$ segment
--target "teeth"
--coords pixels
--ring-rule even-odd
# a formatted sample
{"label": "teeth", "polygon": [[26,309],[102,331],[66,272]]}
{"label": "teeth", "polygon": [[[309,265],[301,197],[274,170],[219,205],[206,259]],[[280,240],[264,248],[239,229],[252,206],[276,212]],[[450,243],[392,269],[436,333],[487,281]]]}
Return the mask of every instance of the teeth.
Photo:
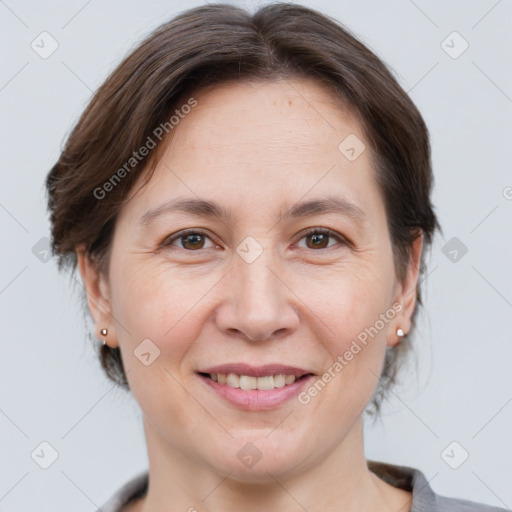
{"label": "teeth", "polygon": [[278,388],[280,387],[284,387],[286,383],[286,379],[285,375],[279,374],[280,375],[275,375],[273,379],[274,381],[274,386]]}
{"label": "teeth", "polygon": [[293,384],[295,380],[295,376],[291,375],[286,375],[285,378],[285,384],[288,385]]}
{"label": "teeth", "polygon": [[243,375],[239,377],[240,388],[246,390],[250,390],[257,389],[257,378],[253,376],[247,376]]}
{"label": "teeth", "polygon": [[227,379],[226,384],[231,387],[238,388],[240,387],[240,378],[238,375],[232,374],[231,373],[227,375]]}
{"label": "teeth", "polygon": [[217,373],[219,374],[211,374],[210,376],[212,380],[224,385],[235,388],[239,388],[245,390],[271,390],[275,388],[280,388],[294,383],[297,378],[293,375],[285,375],[281,374],[258,377],[243,375]]}
{"label": "teeth", "polygon": [[262,390],[270,390],[274,388],[275,387],[274,380],[273,376],[266,376],[262,377],[258,377],[257,380],[257,389]]}

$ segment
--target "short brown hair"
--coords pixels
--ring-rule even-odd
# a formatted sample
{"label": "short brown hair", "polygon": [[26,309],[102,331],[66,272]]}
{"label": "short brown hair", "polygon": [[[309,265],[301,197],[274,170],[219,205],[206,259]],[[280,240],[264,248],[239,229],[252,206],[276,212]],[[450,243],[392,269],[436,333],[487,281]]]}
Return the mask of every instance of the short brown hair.
{"label": "short brown hair", "polygon": [[[59,267],[68,266],[74,271],[77,263],[76,247],[85,244],[87,255],[108,275],[109,254],[117,213],[143,170],[149,170],[149,179],[161,153],[162,143],[149,154],[142,165],[136,166],[110,187],[107,197],[99,199],[94,194],[123,166],[154,132],[155,128],[168,122],[171,113],[180,106],[180,101],[192,92],[233,81],[269,81],[290,78],[310,78],[331,88],[334,99],[349,106],[357,113],[375,159],[376,178],[383,195],[398,279],[403,279],[413,241],[423,232],[424,246],[420,269],[424,268],[424,254],[438,225],[430,199],[433,178],[431,168],[429,135],[422,116],[384,63],[337,21],[310,8],[284,3],[275,3],[262,7],[252,14],[239,7],[227,4],[210,4],[185,11],[159,27],[119,64],[97,91],[68,138],[60,157],[47,176],[48,205],[51,216],[52,251],[58,257]],[[380,382],[372,402],[377,411],[385,391],[395,380],[400,358],[410,345],[410,333],[398,347],[387,352]],[[123,387],[129,389],[119,349],[100,346],[100,361],[108,377]],[[416,296],[421,306],[420,285]]]}

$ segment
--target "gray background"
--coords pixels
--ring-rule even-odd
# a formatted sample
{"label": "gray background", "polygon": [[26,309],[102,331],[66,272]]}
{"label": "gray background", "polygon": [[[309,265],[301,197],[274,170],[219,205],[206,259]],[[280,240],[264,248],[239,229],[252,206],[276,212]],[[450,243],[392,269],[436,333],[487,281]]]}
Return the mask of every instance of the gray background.
{"label": "gray background", "polygon": [[[510,435],[512,421],[511,318],[512,308],[511,241],[512,183],[510,163],[512,96],[511,1],[326,1],[296,2],[315,7],[343,22],[392,67],[421,111],[431,132],[436,183],[434,200],[444,231],[432,248],[425,285],[426,313],[420,317],[416,356],[404,374],[406,384],[395,389],[381,422],[367,427],[367,458],[417,467],[423,471],[436,492],[511,508],[512,445]],[[0,220],[2,228],[0,303],[2,317],[0,422],[1,434],[0,511],[92,511],[147,464],[140,412],[132,398],[114,387],[101,373],[91,340],[87,338],[80,303],[80,286],[68,273],[58,274],[54,259],[45,262],[45,239],[49,232],[43,185],[45,175],[57,158],[63,141],[93,92],[125,54],[153,28],[176,13],[202,2],[140,1],[28,1],[0,0],[1,68],[0,84],[2,167],[3,178],[0,193]],[[48,31],[60,46],[44,60],[30,46],[42,31]],[[60,455],[48,469],[42,469],[30,456],[46,440]],[[465,42],[450,33],[457,31],[470,46],[459,56]],[[466,450],[470,457],[456,470],[463,457]],[[255,9],[256,2],[243,4]]]}

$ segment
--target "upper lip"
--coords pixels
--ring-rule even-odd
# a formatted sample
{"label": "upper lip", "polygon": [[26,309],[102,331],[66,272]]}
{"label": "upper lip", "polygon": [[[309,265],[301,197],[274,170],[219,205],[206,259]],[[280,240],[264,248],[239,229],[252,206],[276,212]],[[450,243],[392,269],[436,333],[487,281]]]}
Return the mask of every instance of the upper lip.
{"label": "upper lip", "polygon": [[234,363],[230,364],[224,364],[200,370],[197,373],[220,374],[232,374],[252,376],[257,377],[282,374],[285,375],[293,375],[297,377],[312,373],[314,373],[306,369],[286,365],[276,364],[270,364],[259,366],[254,366],[243,363]]}

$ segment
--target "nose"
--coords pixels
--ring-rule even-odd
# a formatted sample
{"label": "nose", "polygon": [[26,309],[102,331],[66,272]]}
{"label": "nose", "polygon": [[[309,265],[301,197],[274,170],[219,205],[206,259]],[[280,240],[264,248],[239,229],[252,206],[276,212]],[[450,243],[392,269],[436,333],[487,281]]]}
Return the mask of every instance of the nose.
{"label": "nose", "polygon": [[290,334],[297,329],[299,321],[296,296],[287,284],[283,271],[276,259],[272,258],[270,249],[266,249],[256,260],[249,263],[236,254],[234,258],[233,267],[224,281],[223,298],[222,302],[216,311],[216,325],[224,333],[231,336],[237,336],[252,342],[263,341],[280,338]]}

